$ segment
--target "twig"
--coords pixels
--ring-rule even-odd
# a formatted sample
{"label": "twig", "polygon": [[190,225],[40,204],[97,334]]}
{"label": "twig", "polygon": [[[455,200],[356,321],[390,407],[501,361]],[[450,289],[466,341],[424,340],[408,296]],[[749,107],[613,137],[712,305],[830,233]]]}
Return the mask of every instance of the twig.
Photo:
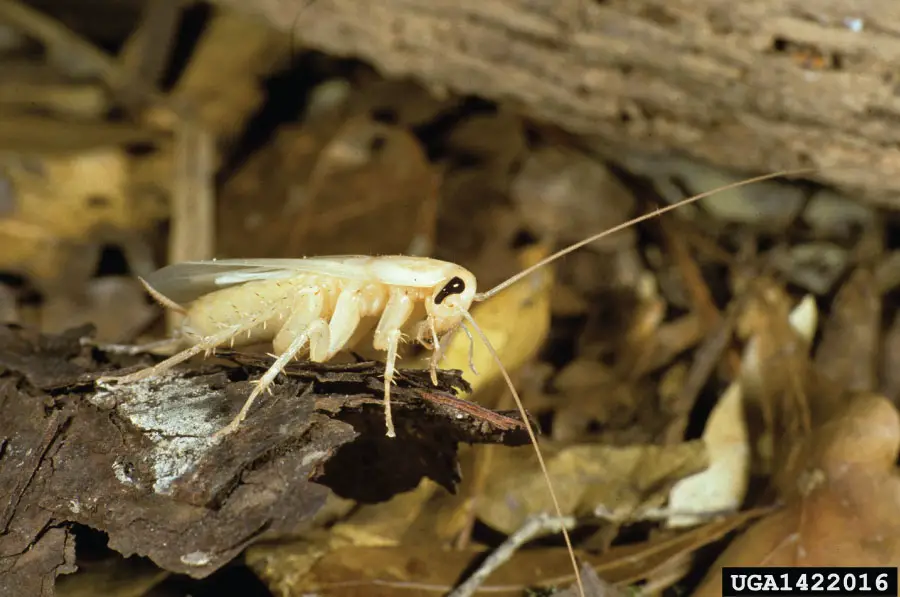
{"label": "twig", "polygon": [[165,70],[178,33],[182,8],[180,0],[162,0],[145,4],[142,21],[136,31],[129,37],[123,50],[119,53],[118,60],[124,72],[129,73],[135,79],[156,87]]}
{"label": "twig", "polygon": [[479,568],[464,582],[447,596],[450,597],[471,597],[490,575],[511,559],[515,552],[523,545],[543,532],[559,532],[564,528],[568,530],[574,528],[577,523],[574,517],[566,517],[562,519],[546,514],[542,514],[530,518],[502,544],[486,558]]}
{"label": "twig", "polygon": [[[211,134],[195,121],[185,120],[179,123],[176,131],[175,176],[171,201],[171,217],[172,227],[169,240],[169,263],[212,258],[215,248],[215,197],[214,182],[216,158],[215,140]],[[169,313],[169,330],[175,330],[176,314]]]}
{"label": "twig", "polygon": [[114,58],[110,56],[60,23],[23,3],[6,0],[0,0],[0,19],[36,38],[46,46],[64,55],[77,56],[80,61],[88,65],[119,96],[132,92],[147,99],[149,103],[177,114],[178,110],[153,86],[135,77]]}

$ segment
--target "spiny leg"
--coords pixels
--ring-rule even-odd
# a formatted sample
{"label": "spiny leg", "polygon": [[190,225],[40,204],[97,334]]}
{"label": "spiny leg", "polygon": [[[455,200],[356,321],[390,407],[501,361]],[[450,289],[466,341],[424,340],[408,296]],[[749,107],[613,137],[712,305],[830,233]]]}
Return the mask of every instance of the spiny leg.
{"label": "spiny leg", "polygon": [[460,324],[460,327],[466,335],[469,341],[468,362],[469,369],[471,370],[474,375],[479,375],[474,362],[474,339],[471,333],[465,324]]}
{"label": "spiny leg", "polygon": [[234,419],[226,426],[218,431],[214,436],[219,437],[233,433],[247,416],[257,397],[267,390],[289,362],[309,343],[311,348],[311,352],[320,351],[323,344],[327,347],[328,339],[327,323],[320,317],[325,304],[321,293],[315,290],[301,292],[296,298],[293,311],[281,328],[273,341],[273,349],[279,355],[263,376],[255,382],[255,387]]}
{"label": "spiny leg", "polygon": [[387,349],[384,378],[384,401],[386,432],[386,436],[391,438],[396,437],[392,416],[391,404],[390,400],[391,396],[391,386],[395,371],[395,364],[397,357],[397,352],[401,334],[399,329],[391,330],[387,335]]}
{"label": "spiny leg", "polygon": [[432,353],[432,357],[430,361],[430,375],[433,386],[438,386],[437,369],[443,354],[441,344],[436,331],[434,320],[431,316],[427,319],[431,335],[434,348]]}
{"label": "spiny leg", "polygon": [[275,379],[311,339],[317,347],[323,344],[327,345],[328,328],[325,320],[317,319],[305,331],[296,336],[288,348],[283,352],[279,356],[262,377],[255,382],[255,386],[239,413],[230,423],[215,434],[216,437],[227,435],[235,431],[247,416],[249,411],[256,399],[262,392],[267,391]]}
{"label": "spiny leg", "polygon": [[401,329],[413,311],[414,303],[405,292],[399,289],[393,289],[380,319],[374,335],[373,347],[377,350],[383,350],[387,351],[384,381],[384,400],[386,431],[387,437],[396,437],[392,416],[390,400],[391,383],[393,379],[398,346],[401,338]]}
{"label": "spiny leg", "polygon": [[252,328],[256,323],[251,324],[235,325],[226,328],[210,336],[204,337],[201,341],[155,365],[128,375],[118,377],[114,376],[97,378],[99,383],[114,381],[122,384],[129,383],[150,377],[172,368],[176,365],[204,351],[210,351],[247,329]]}

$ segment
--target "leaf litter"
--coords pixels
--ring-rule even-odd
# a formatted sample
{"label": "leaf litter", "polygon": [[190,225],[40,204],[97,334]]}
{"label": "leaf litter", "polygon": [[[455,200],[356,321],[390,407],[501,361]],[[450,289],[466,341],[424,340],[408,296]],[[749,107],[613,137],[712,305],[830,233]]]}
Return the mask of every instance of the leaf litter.
{"label": "leaf litter", "polygon": [[[0,63],[16,64],[17,94],[0,102],[0,209],[2,318],[24,327],[0,327],[0,489],[12,498],[0,518],[0,589],[30,594],[57,594],[79,595],[101,587],[119,595],[181,595],[173,573],[195,579],[194,591],[235,566],[258,578],[272,595],[434,595],[462,587],[514,596],[534,587],[575,595],[569,561],[549,524],[521,535],[550,511],[546,492],[509,397],[483,347],[457,332],[448,342],[439,389],[427,380],[426,353],[406,349],[396,393],[401,442],[380,437],[379,355],[365,349],[332,366],[292,365],[241,438],[223,443],[209,439],[268,361],[263,352],[220,351],[169,376],[105,393],[90,390],[101,371],[145,364],[152,358],[110,354],[81,341],[128,343],[161,337],[161,316],[132,280],[174,257],[212,250],[220,257],[295,257],[302,254],[407,253],[449,259],[471,268],[484,289],[564,245],[649,209],[742,177],[678,157],[650,156],[599,147],[523,119],[512,107],[433,93],[411,81],[388,80],[361,64],[312,53],[280,72],[287,40],[225,8],[210,18],[177,81],[156,85],[178,34],[162,2],[136,19],[119,57],[96,51],[96,42],[28,8],[9,13],[24,35],[70,50],[71,61],[55,64],[26,43],[0,53]],[[833,191],[776,181],[731,191],[573,253],[472,310],[512,374],[541,435],[551,473],[573,527],[587,591],[718,594],[720,565],[833,564],[829,549],[840,550],[843,566],[896,562],[898,379],[897,253],[884,240],[892,229],[874,211]],[[191,163],[177,139],[187,129],[217,146],[204,163]],[[184,203],[185,188],[209,194],[215,178],[214,214]],[[93,549],[84,529],[105,533],[105,548]],[[28,68],[53,73],[35,83]],[[140,43],[150,33],[168,43]],[[279,101],[289,114],[272,117]]]}

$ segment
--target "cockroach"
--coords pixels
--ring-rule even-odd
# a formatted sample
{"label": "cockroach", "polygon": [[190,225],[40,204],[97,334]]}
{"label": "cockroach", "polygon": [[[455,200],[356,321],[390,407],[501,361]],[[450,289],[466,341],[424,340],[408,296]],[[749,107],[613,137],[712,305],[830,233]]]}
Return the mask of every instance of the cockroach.
{"label": "cockroach", "polygon": [[[440,360],[442,339],[467,322],[483,341],[510,389],[534,448],[558,517],[564,518],[533,429],[520,398],[498,354],[469,312],[472,303],[487,300],[536,270],[588,244],[626,228],[721,191],[777,177],[811,172],[799,170],[765,175],[733,183],[660,208],[568,246],[484,292],[477,292],[475,275],[457,264],[423,257],[395,256],[341,256],[294,259],[230,259],[177,263],[164,267],[142,281],[150,294],[165,307],[184,313],[179,339],[190,347],[153,366],[125,376],[100,378],[99,383],[129,383],[158,374],[202,352],[209,353],[218,347],[272,342],[276,360],[260,378],[237,416],[216,435],[233,433],[248,414],[256,398],[269,387],[290,361],[303,356],[314,362],[325,362],[356,343],[374,327],[373,348],[385,352],[384,403],[387,437],[395,437],[390,398],[399,344],[409,337],[431,350],[431,380],[437,385],[436,371]],[[578,587],[583,587],[568,531],[561,529],[573,563]]]}

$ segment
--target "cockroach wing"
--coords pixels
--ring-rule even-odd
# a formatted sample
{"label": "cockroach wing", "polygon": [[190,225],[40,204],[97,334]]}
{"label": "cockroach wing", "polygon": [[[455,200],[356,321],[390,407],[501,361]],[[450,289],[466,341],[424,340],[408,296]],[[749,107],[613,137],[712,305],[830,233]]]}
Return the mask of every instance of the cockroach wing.
{"label": "cockroach wing", "polygon": [[180,262],[163,267],[144,278],[146,283],[156,291],[178,304],[185,305],[202,296],[215,291],[253,281],[291,278],[301,273],[308,273],[354,279],[365,279],[365,268],[359,266],[359,261],[372,259],[364,256],[340,256],[335,258],[285,259],[232,259]]}
{"label": "cockroach wing", "polygon": [[184,305],[210,292],[253,281],[289,278],[301,274],[328,276],[349,280],[412,287],[429,288],[447,279],[462,268],[452,263],[421,257],[411,257],[399,255],[377,256],[346,255],[297,259],[232,259],[185,262],[169,265],[148,276],[145,280],[149,286],[174,302]]}

